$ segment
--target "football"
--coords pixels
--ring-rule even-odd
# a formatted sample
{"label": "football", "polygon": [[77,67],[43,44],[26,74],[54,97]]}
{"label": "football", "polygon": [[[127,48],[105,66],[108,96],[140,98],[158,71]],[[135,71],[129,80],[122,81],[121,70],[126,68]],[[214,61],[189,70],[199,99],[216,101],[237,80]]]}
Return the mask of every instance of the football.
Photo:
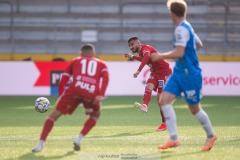
{"label": "football", "polygon": [[46,112],[49,108],[50,107],[50,103],[48,99],[44,97],[40,97],[36,99],[35,102],[35,110],[41,113],[42,113]]}

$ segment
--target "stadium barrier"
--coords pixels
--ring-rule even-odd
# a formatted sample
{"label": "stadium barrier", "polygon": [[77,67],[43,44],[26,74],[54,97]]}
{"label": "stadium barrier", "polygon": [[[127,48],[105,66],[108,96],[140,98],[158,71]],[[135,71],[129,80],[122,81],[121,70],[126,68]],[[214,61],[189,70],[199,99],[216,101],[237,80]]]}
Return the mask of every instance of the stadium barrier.
{"label": "stadium barrier", "polygon": [[[32,61],[26,62],[17,61],[11,62],[0,62],[0,73],[1,77],[0,82],[0,96],[9,95],[39,95],[44,96],[57,95],[58,91],[57,89],[57,85],[60,79],[62,73],[69,63],[68,61],[64,62],[36,62]],[[212,96],[240,96],[240,62],[201,62],[200,65],[202,69],[203,77],[203,95]],[[109,86],[106,93],[107,96],[116,96],[137,95],[141,96],[144,91],[146,81],[150,72],[148,67],[146,65],[137,78],[133,78],[133,74],[137,69],[139,65],[139,62],[119,61],[107,61],[108,66],[110,74],[110,81]],[[175,63],[171,62],[171,67],[173,67]]]}
{"label": "stadium barrier", "polygon": [[[28,60],[39,61],[69,61],[78,56],[78,53],[74,54],[9,54],[5,53],[7,54],[0,54],[0,61],[24,61]],[[202,61],[240,61],[240,55],[222,55],[218,54],[220,55],[199,55],[199,60]],[[97,57],[105,61],[126,61],[126,58],[122,55],[124,54],[98,54]]]}

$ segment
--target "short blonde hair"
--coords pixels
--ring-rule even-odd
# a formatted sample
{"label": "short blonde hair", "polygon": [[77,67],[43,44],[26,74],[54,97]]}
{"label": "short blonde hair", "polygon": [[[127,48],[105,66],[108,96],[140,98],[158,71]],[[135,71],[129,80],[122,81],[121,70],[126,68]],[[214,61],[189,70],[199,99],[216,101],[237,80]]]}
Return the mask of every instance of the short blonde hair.
{"label": "short blonde hair", "polygon": [[182,16],[186,17],[187,9],[187,4],[185,0],[168,0],[167,2],[167,6],[169,10],[177,16],[180,17],[184,17]]}

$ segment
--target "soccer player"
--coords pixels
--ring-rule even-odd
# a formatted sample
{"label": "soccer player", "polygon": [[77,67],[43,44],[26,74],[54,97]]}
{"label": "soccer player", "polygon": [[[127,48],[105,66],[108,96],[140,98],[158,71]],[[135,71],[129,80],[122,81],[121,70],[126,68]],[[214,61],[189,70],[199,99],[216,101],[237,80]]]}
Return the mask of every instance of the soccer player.
{"label": "soccer player", "polygon": [[[140,66],[139,66],[137,71],[133,74],[134,78],[136,78],[141,71],[145,65],[149,65],[151,73],[146,85],[142,103],[135,102],[134,104],[144,112],[147,113],[148,109],[148,105],[151,99],[152,95],[152,90],[153,90],[158,93],[157,94],[157,99],[161,101],[161,96],[162,90],[166,82],[167,78],[171,75],[172,71],[169,65],[169,63],[164,60],[161,59],[155,62],[154,63],[151,59],[151,55],[158,53],[156,49],[149,45],[145,44],[141,44],[138,38],[139,37],[131,37],[128,41],[128,45],[132,52],[134,53],[138,53],[139,56],[133,56],[132,54],[128,53],[125,54],[125,57],[137,60],[141,62]],[[160,113],[162,117],[162,122],[158,128],[155,130],[161,131],[166,130],[166,126],[164,117],[160,108]]]}
{"label": "soccer player", "polygon": [[172,76],[169,79],[163,91],[161,101],[159,101],[159,105],[162,110],[166,120],[166,124],[170,134],[170,139],[164,144],[159,146],[160,149],[165,149],[173,147],[177,147],[180,143],[178,139],[177,127],[176,122],[176,115],[174,110],[172,106],[173,101],[178,97],[180,97],[182,92],[184,93],[185,99],[192,114],[197,118],[204,129],[207,135],[206,141],[202,148],[203,151],[208,151],[212,148],[214,144],[217,139],[217,137],[213,130],[212,125],[208,116],[206,112],[201,108],[200,103],[202,97],[201,93],[202,85],[202,75],[198,59],[196,52],[196,44],[195,40],[194,31],[191,25],[186,21],[187,3],[183,0],[170,0],[167,2],[167,6],[171,12],[171,16],[173,21],[176,26],[174,34],[174,41],[175,49],[166,53],[158,54],[153,55],[153,60],[167,59],[171,58],[176,59],[176,64],[174,68]]}
{"label": "soccer player", "polygon": [[[31,150],[34,152],[40,152],[43,148],[47,137],[53,127],[55,122],[58,118],[64,114],[72,114],[78,106],[78,105],[82,103],[85,109],[85,113],[89,116],[80,132],[73,142],[74,150],[79,151],[82,140],[96,124],[100,115],[101,103],[104,97],[105,92],[108,85],[109,77],[107,65],[102,61],[96,58],[95,57],[95,47],[91,44],[86,44],[81,47],[80,57],[78,57],[71,62],[62,75],[62,77],[58,85],[60,97],[56,103],[55,107],[52,112],[49,116],[45,121],[40,138],[38,145]],[[64,88],[66,85],[71,75],[73,77],[73,81],[68,88],[64,92]]]}

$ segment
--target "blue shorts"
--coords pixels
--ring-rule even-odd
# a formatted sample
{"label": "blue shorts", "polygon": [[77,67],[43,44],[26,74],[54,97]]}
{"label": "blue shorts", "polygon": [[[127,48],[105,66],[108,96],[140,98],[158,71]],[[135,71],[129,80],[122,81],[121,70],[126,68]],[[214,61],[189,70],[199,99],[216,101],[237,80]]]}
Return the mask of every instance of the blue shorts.
{"label": "blue shorts", "polygon": [[201,74],[196,75],[192,76],[188,75],[177,76],[174,74],[172,74],[172,75],[167,82],[167,83],[163,91],[171,93],[175,95],[175,96],[179,98],[181,97],[181,93],[184,93],[185,99],[188,104],[191,105],[197,104],[201,101],[202,97],[201,88],[202,90],[202,78]]}

